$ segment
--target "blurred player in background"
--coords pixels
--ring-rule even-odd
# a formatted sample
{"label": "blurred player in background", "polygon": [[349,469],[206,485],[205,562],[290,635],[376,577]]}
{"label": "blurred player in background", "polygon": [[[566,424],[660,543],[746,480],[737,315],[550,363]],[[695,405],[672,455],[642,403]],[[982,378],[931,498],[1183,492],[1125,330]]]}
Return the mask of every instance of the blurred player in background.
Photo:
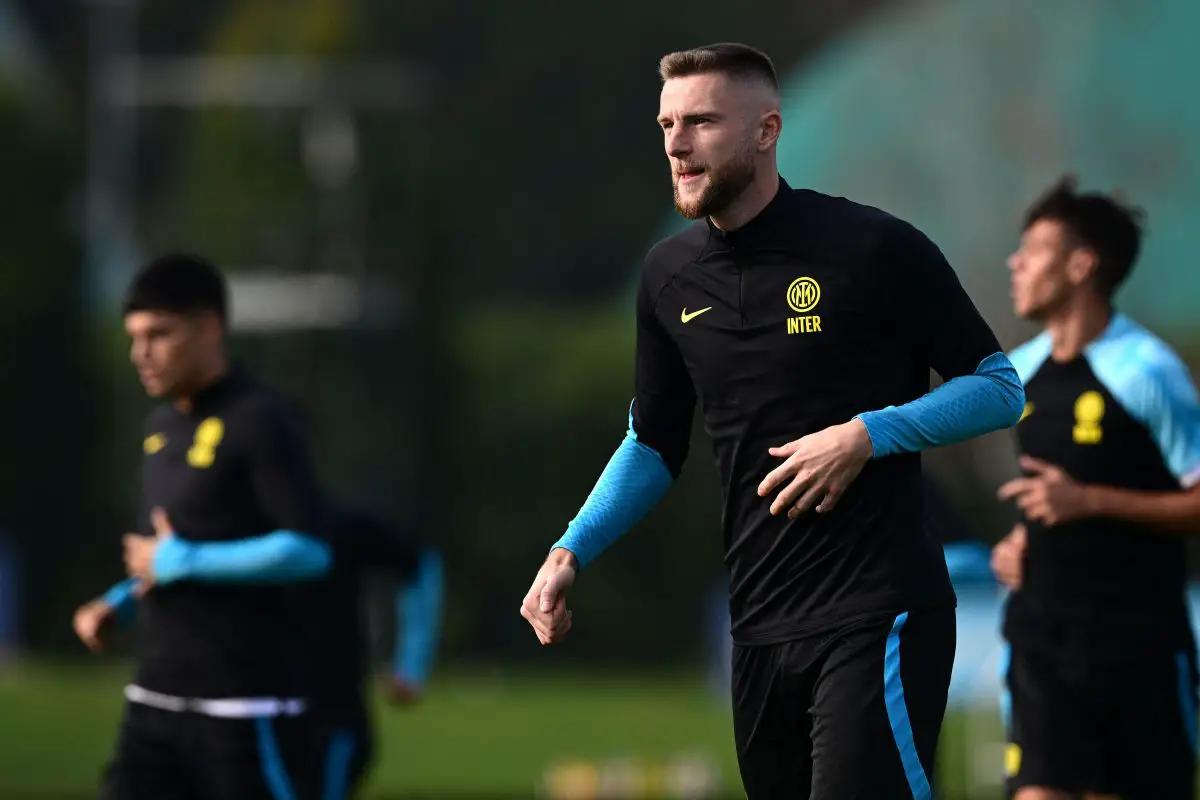
{"label": "blurred player in background", "polygon": [[[203,670],[236,655],[241,671],[265,672],[285,659],[290,699],[168,694],[140,684],[165,679],[161,648],[139,668],[140,683],[129,690],[131,702],[104,796],[275,797],[345,797],[367,765],[371,739],[362,684],[367,659],[360,649],[365,637],[357,606],[361,569],[366,562],[394,566],[409,579],[398,613],[404,615],[405,645],[397,648],[398,669],[390,694],[410,701],[419,692],[432,657],[441,598],[441,565],[434,552],[417,548],[374,519],[324,506],[314,513],[312,529],[335,527],[342,540],[331,560],[328,546],[282,526],[290,520],[284,512],[242,522],[244,532],[273,521],[281,528],[235,540],[232,522],[206,541],[176,533],[165,511],[156,507],[146,515],[154,535],[125,537],[125,562],[131,577],[76,612],[75,631],[88,647],[97,651],[112,623],[133,617],[138,598],[145,596],[139,647],[143,649],[160,598],[182,598],[205,604],[183,622],[206,622],[198,639],[186,628],[172,631],[170,642],[187,651],[204,678],[218,680]],[[126,320],[135,341],[134,357],[152,394],[184,396],[168,387],[197,383],[185,367],[201,354],[209,372],[221,374],[221,361],[190,338],[191,314],[214,314],[220,319],[220,336],[208,330],[210,344],[222,344],[226,303],[223,279],[209,264],[193,257],[172,257],[156,261],[134,281]],[[315,506],[319,496],[308,465],[306,442],[289,403],[273,395],[251,393],[250,398],[287,421],[286,447],[250,446],[228,436],[245,412],[235,403],[244,390],[236,384],[224,387],[225,418],[207,416],[187,435],[176,435],[177,420],[160,409],[165,427],[146,437],[146,456],[170,455],[172,441],[181,444],[188,470],[175,477],[183,483],[196,470],[214,470],[217,448],[244,484],[206,503],[238,507],[237,489]],[[268,734],[271,716],[293,717],[304,726],[290,735],[286,755]],[[290,592],[285,603],[273,606],[263,600],[293,583],[329,577],[306,593]],[[214,720],[252,720],[255,729],[248,752],[239,730]],[[199,524],[198,511],[173,494],[167,499]],[[240,764],[233,778],[226,776],[222,757]],[[199,410],[214,414],[213,397],[207,396]],[[172,466],[148,462],[146,472]],[[301,470],[304,480],[291,479],[288,470]],[[254,472],[257,459],[274,466]],[[207,451],[199,453],[202,430]]]}
{"label": "blurred player in background", "polygon": [[[768,57],[744,45],[721,44],[668,55],[659,64],[663,82],[659,117],[679,212],[696,223],[648,253],[638,293],[635,394],[627,435],[568,531],[553,547],[520,607],[542,643],[558,642],[571,627],[565,597],[577,573],[641,518],[667,492],[685,462],[698,398],[714,447],[724,498],[723,523],[732,620],[734,729],[742,782],[751,800],[787,798],[927,798],[951,675],[956,637],[953,593],[940,547],[924,529],[920,451],[1013,425],[1024,398],[1018,377],[937,247],[913,226],[874,208],[788,186],[778,173],[775,148],[781,128],[777,76]],[[930,392],[930,366],[948,381]]]}
{"label": "blurred player in background", "polygon": [[1017,432],[1023,476],[1000,487],[999,498],[1016,503],[1024,520],[994,549],[995,573],[1013,589],[1007,604],[1003,634],[1012,646],[1006,682],[1011,696],[1011,731],[1005,768],[1017,800],[1046,800],[1104,795],[1134,800],[1190,800],[1194,797],[1197,721],[1195,645],[1185,599],[1185,537],[1200,532],[1200,403],[1186,366],[1165,343],[1114,308],[1113,295],[1129,274],[1141,250],[1141,214],[1108,195],[1078,193],[1073,178],[1065,178],[1034,203],[1026,215],[1019,249],[1009,259],[1015,313],[1044,325],[1044,332],[1011,354],[1025,385],[1027,401]]}
{"label": "blurred player in background", "polygon": [[[164,400],[146,418],[139,533],[124,537],[127,567],[152,551],[155,567],[153,579],[125,583],[122,590],[140,592],[135,668],[113,756],[105,775],[101,796],[107,800],[134,800],[185,797],[200,800],[249,800],[303,796],[310,738],[304,721],[303,606],[296,582],[326,570],[331,556],[324,534],[324,514],[307,442],[283,398],[228,363],[226,352],[228,305],[225,279],[211,263],[192,255],[167,255],[151,262],[134,276],[124,304],[124,324],[131,341],[131,359],[149,396]],[[270,582],[189,581],[189,573],[222,562],[234,570],[246,553],[228,540],[275,531],[269,542],[279,567]],[[204,558],[197,549],[202,543],[218,549]],[[165,535],[171,522],[179,525],[179,535]]]}

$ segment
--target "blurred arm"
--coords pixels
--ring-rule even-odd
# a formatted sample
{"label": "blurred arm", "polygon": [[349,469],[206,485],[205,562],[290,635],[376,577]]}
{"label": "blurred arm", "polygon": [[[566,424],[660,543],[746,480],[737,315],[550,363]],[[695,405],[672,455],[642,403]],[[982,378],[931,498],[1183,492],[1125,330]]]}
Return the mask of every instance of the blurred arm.
{"label": "blurred arm", "polygon": [[438,643],[444,587],[444,574],[441,556],[435,549],[420,546],[411,534],[400,527],[372,514],[342,509],[337,515],[337,558],[349,558],[358,565],[385,568],[397,574],[399,585],[395,599],[396,617],[396,638],[393,657],[393,675],[410,687],[418,689],[426,684]]}
{"label": "blurred arm", "polygon": [[137,597],[136,590],[139,582],[138,578],[127,578],[114,585],[102,595],[101,600],[113,608],[115,619],[122,624],[128,624],[136,615]]}
{"label": "blurred arm", "polygon": [[442,559],[438,553],[427,549],[420,555],[415,573],[408,582],[401,586],[396,598],[397,634],[393,665],[394,675],[412,686],[420,688],[425,685],[433,663],[439,638],[444,582]]}
{"label": "blurred arm", "polygon": [[1083,485],[1084,501],[1088,516],[1123,520],[1144,525],[1164,534],[1200,535],[1200,486],[1194,486],[1187,491],[1158,493],[1137,491],[1098,485]]}
{"label": "blurred arm", "polygon": [[1110,374],[1110,362],[1096,361],[1102,378],[1129,413],[1145,426],[1155,440],[1165,463],[1184,491],[1178,492],[1145,492],[1098,485],[1083,486],[1085,508],[1089,515],[1135,522],[1165,534],[1200,535],[1200,403],[1194,383],[1185,365],[1174,353],[1161,346],[1154,346],[1134,356],[1136,368],[1122,375]]}
{"label": "blurred arm", "polygon": [[226,542],[192,542],[175,535],[163,538],[154,555],[154,572],[156,581],[163,584],[181,580],[221,582],[272,583],[320,579],[329,573],[334,558],[327,542],[289,530],[277,530],[265,535]]}

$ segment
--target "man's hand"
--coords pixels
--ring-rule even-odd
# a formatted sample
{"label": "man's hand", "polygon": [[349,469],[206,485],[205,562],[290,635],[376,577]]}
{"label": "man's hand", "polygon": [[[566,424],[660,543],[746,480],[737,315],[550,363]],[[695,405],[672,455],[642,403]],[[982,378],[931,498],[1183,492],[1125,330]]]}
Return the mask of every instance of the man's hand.
{"label": "man's hand", "polygon": [[1009,534],[994,546],[990,562],[992,570],[998,581],[1014,591],[1019,589],[1022,584],[1027,532],[1024,525],[1017,523]]}
{"label": "man's hand", "polygon": [[771,504],[770,513],[775,516],[786,511],[789,518],[794,519],[815,506],[819,514],[830,511],[851,482],[857,477],[874,452],[865,424],[857,419],[843,424],[830,427],[782,446],[768,449],[771,456],[786,458],[784,463],[768,474],[758,488],[759,497],[764,497],[779,487],[787,484]]}
{"label": "man's hand", "polygon": [[115,613],[115,608],[103,599],[97,598],[79,607],[74,614],[73,623],[74,632],[83,644],[93,653],[100,653],[103,649],[105,636],[110,629]]}
{"label": "man's hand", "polygon": [[532,626],[540,642],[544,645],[561,642],[571,628],[572,616],[566,605],[566,596],[576,577],[576,562],[573,554],[564,549],[559,548],[552,551],[538,572],[521,605],[520,613]]}
{"label": "man's hand", "polygon": [[998,496],[1001,501],[1015,500],[1028,520],[1039,522],[1049,527],[1090,516],[1089,498],[1086,487],[1072,479],[1059,467],[1028,456],[1021,456],[1019,460],[1020,467],[1033,475],[1010,480],[999,488]]}
{"label": "man's hand", "polygon": [[124,561],[128,576],[141,579],[144,586],[148,588],[155,580],[154,569],[154,559],[161,541],[175,533],[164,510],[156,507],[151,513],[151,521],[155,531],[155,536],[145,536],[138,534],[127,534],[123,537]]}
{"label": "man's hand", "polygon": [[392,676],[384,683],[384,694],[391,704],[404,707],[413,706],[421,699],[422,692],[420,688],[399,676]]}

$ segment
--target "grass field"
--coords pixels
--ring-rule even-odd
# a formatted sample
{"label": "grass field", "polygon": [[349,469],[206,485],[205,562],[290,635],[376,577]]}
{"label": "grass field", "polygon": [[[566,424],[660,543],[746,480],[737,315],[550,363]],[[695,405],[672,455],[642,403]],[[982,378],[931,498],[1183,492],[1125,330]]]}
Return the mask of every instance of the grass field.
{"label": "grass field", "polygon": [[[684,755],[703,762],[717,777],[717,789],[704,797],[741,797],[733,753],[728,708],[699,678],[677,675],[636,677],[560,673],[544,676],[497,674],[446,675],[432,686],[427,701],[414,710],[378,709],[379,752],[368,798],[540,797],[547,768],[570,761],[597,762],[623,761],[654,768]],[[68,666],[37,665],[0,669],[0,798],[94,798],[97,775],[109,751],[122,700],[120,688],[127,669],[92,664]],[[972,771],[990,778],[999,766],[995,722],[990,716],[955,716],[947,722],[941,768],[941,800],[991,800],[1000,797],[996,789],[970,785]],[[686,796],[645,790],[624,797]]]}

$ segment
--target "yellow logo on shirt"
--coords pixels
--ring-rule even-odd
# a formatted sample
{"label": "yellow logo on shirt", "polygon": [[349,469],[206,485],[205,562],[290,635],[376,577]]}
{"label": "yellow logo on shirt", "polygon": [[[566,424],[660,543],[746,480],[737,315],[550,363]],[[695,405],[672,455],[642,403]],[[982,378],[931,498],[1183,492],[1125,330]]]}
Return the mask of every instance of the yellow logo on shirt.
{"label": "yellow logo on shirt", "polygon": [[187,452],[187,461],[190,466],[200,469],[205,469],[211,466],[215,458],[215,450],[222,441],[224,434],[224,425],[222,419],[215,417],[210,417],[203,420],[195,429],[193,444]]}
{"label": "yellow logo on shirt", "polygon": [[1024,420],[1033,413],[1035,407],[1032,402],[1026,402],[1023,408],[1022,414],[1018,422],[1024,421]]}
{"label": "yellow logo on shirt", "polygon": [[1010,778],[1014,777],[1019,773],[1022,759],[1022,750],[1016,743],[1008,743],[1005,748],[1004,755],[1004,767],[1006,776]]}
{"label": "yellow logo on shirt", "polygon": [[1089,445],[1099,444],[1102,440],[1103,432],[1099,423],[1103,418],[1105,411],[1105,402],[1103,397],[1098,391],[1090,390],[1081,394],[1077,399],[1074,406],[1075,422],[1072,433],[1073,441],[1078,444]]}
{"label": "yellow logo on shirt", "polygon": [[790,308],[798,314],[804,314],[813,309],[818,303],[820,299],[820,286],[814,279],[807,277],[801,277],[794,280],[787,289],[787,301]]}
{"label": "yellow logo on shirt", "polygon": [[154,455],[163,449],[168,441],[162,433],[157,433],[144,438],[143,449],[145,454],[150,455]]}
{"label": "yellow logo on shirt", "polygon": [[809,277],[801,277],[794,280],[787,289],[786,298],[788,305],[795,313],[808,316],[791,317],[787,321],[787,331],[789,335],[808,333],[821,332],[821,320],[819,315],[807,315],[807,313],[816,307],[820,300],[821,293],[819,285],[815,280]]}

